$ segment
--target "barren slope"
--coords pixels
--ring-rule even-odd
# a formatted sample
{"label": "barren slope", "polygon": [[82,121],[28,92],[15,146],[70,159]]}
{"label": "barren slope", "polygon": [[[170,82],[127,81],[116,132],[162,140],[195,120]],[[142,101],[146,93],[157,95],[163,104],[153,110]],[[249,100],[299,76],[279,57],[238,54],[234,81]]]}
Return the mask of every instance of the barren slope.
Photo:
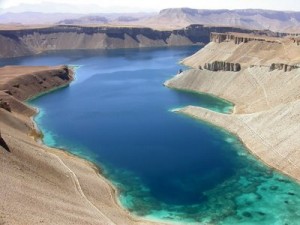
{"label": "barren slope", "polygon": [[180,29],[157,30],[145,27],[129,26],[101,26],[97,25],[61,25],[45,27],[37,26],[21,27],[23,26],[2,26],[0,30],[0,58],[13,57],[36,54],[46,51],[57,50],[84,49],[113,49],[134,48],[157,47],[183,46],[192,45],[202,45],[209,42],[210,32],[218,32],[222,33],[227,32],[260,33],[273,36],[279,34],[268,31],[264,31],[250,30],[232,27],[211,27],[200,25],[193,25]]}
{"label": "barren slope", "polygon": [[[34,115],[35,111],[20,101],[49,90],[66,85],[72,80],[72,72],[66,67],[8,67],[0,68],[0,156],[1,160],[0,179],[0,224],[12,224],[16,225],[33,224],[99,224],[103,225],[136,224],[145,225],[154,223],[143,221],[133,217],[118,205],[114,188],[100,175],[97,168],[88,162],[71,155],[63,151],[46,147],[34,141],[41,136],[36,130],[30,116]],[[67,112],[59,116],[69,116]]]}
{"label": "barren slope", "polygon": [[[300,98],[300,72],[299,65],[300,61],[299,46],[294,40],[284,39],[274,39],[259,37],[244,36],[231,34],[228,39],[216,39],[194,55],[184,60],[185,64],[195,68],[178,75],[165,83],[170,87],[208,93],[227,99],[235,104],[235,111],[229,115],[217,113],[198,107],[189,107],[181,109],[180,112],[208,121],[219,126],[223,127],[236,134],[242,139],[251,152],[258,156],[263,161],[269,165],[295,178],[300,181],[300,148],[298,123],[300,118],[300,110],[299,106]],[[200,66],[204,68],[205,63],[211,63],[216,62],[240,63],[242,69],[238,72],[228,71],[213,71],[217,68],[212,67],[212,71],[205,69],[196,69]],[[245,38],[238,44],[234,43],[241,37]],[[265,40],[255,40],[259,38]]]}

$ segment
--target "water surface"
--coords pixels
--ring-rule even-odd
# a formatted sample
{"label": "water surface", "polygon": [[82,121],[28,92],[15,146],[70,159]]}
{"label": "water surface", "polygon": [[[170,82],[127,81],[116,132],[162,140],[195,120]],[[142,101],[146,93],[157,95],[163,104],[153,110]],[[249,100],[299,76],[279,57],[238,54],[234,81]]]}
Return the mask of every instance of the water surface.
{"label": "water surface", "polygon": [[269,169],[250,156],[236,137],[222,130],[205,123],[171,112],[172,109],[189,105],[196,105],[222,112],[229,112],[233,106],[229,103],[211,96],[173,90],[163,87],[163,82],[173,76],[182,66],[176,64],[179,60],[195,52],[195,47],[139,50],[79,51],[56,52],[35,56],[4,60],[0,64],[39,65],[53,65],[62,64],[77,65],[76,80],[70,86],[32,100],[31,104],[39,108],[40,112],[35,119],[45,136],[44,143],[54,147],[66,148],[73,153],[97,163],[104,170],[104,175],[114,183],[120,191],[119,199],[122,205],[134,214],[151,219],[169,220],[184,223],[239,224],[300,224],[300,187],[295,182]]}

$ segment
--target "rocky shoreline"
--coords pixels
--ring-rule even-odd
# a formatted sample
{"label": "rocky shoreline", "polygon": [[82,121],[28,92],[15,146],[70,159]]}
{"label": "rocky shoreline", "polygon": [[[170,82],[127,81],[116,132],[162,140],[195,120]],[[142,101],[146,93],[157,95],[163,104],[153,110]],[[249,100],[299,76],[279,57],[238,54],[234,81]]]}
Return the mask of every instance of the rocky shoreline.
{"label": "rocky shoreline", "polygon": [[[40,137],[31,118],[35,115],[36,111],[24,103],[25,100],[45,92],[68,85],[73,79],[73,72],[68,66],[50,67],[37,67],[9,66],[0,69],[0,153],[2,166],[0,180],[2,185],[0,195],[2,202],[0,213],[0,223],[17,224],[100,224],[122,224],[134,225],[163,224],[159,222],[150,222],[133,216],[119,205],[116,197],[117,193],[113,186],[100,174],[98,169],[91,163],[60,150],[47,147],[36,142]],[[299,47],[292,39],[286,38],[254,37],[244,38],[245,34],[230,34],[224,38],[224,34],[215,34],[211,43],[194,55],[184,60],[183,63],[193,68],[178,75],[164,84],[168,87],[206,93],[214,95],[227,100],[235,104],[235,111],[231,114],[221,114],[199,107],[189,106],[178,111],[221,127],[235,134],[243,141],[250,151],[268,165],[300,181],[300,145],[298,125],[300,118],[299,70],[298,66],[300,62]],[[240,41],[236,44],[237,36]]]}
{"label": "rocky shoreline", "polygon": [[[208,93],[227,100],[235,104],[234,112],[230,114],[222,114],[198,107],[190,106],[183,108],[180,112],[201,120],[207,121],[223,128],[238,136],[248,148],[251,153],[255,155],[266,164],[300,181],[300,141],[298,140],[299,132],[297,125],[300,119],[299,70],[298,66],[300,62],[299,47],[291,38],[273,38],[262,36],[247,36],[243,34],[212,34],[210,43],[194,55],[183,60],[184,64],[193,68],[182,73],[167,81],[165,85],[172,88]],[[239,63],[241,67],[241,71],[227,70],[222,67],[202,69],[207,65],[215,62]]]}
{"label": "rocky shoreline", "polygon": [[163,224],[146,221],[133,216],[119,205],[117,199],[117,191],[99,172],[98,168],[91,163],[58,149],[49,148],[37,142],[41,135],[36,129],[35,125],[31,118],[36,114],[36,110],[23,103],[26,99],[68,85],[73,79],[73,70],[66,66],[52,67],[36,67],[10,66],[0,68],[0,146],[1,166],[0,175],[1,189],[0,196],[2,201],[0,213],[0,223],[7,224],[96,224],[137,224],[141,225],[156,224]]}

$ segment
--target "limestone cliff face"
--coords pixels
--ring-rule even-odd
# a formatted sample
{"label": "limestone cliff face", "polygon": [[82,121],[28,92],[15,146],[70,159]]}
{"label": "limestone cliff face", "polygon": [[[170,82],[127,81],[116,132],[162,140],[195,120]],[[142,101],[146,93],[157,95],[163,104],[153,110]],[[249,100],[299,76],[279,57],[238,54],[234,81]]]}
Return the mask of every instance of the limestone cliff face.
{"label": "limestone cliff face", "polygon": [[[275,35],[274,35],[271,33],[265,32],[267,33],[260,32],[262,33],[251,33],[255,35],[250,35],[238,33],[218,33],[214,32],[210,34],[210,41],[213,42],[219,43],[227,41],[232,41],[236,44],[245,43],[252,41],[256,41],[271,42],[275,43],[276,41],[275,39],[269,38],[272,37],[283,37],[289,35],[286,33],[278,33]],[[262,34],[267,35],[271,35],[269,36],[257,36]]]}
{"label": "limestone cliff face", "polygon": [[34,115],[35,111],[23,103],[22,101],[26,100],[41,93],[69,84],[73,79],[73,72],[69,68],[65,66],[53,67],[35,67],[13,66],[8,66],[0,68],[1,83],[0,81],[0,107],[10,112],[15,112],[20,113],[24,115],[30,116]]}
{"label": "limestone cliff face", "polygon": [[133,48],[152,47],[186,45],[201,44],[201,40],[197,39],[191,35],[193,34],[185,35],[185,32],[175,31],[159,31],[148,28],[128,27],[90,27],[68,26],[60,26],[32,29],[0,31],[0,57],[11,57],[35,54],[43,51],[56,50],[81,49],[104,49],[127,48]]}
{"label": "limestone cliff face", "polygon": [[260,36],[251,34],[231,33],[211,33],[211,42],[195,54],[183,60],[184,63],[191,67],[198,68],[205,68],[212,71],[219,70],[229,71],[221,68],[225,66],[221,63],[215,63],[217,62],[236,63],[240,64],[241,69],[248,69],[251,67],[267,67],[270,71],[275,70],[281,70],[287,72],[299,68],[300,58],[299,52],[300,48],[294,41],[293,38],[287,37],[279,38],[281,37],[276,37]]}
{"label": "limestone cliff face", "polygon": [[270,70],[270,71],[277,70],[283,70],[284,72],[288,72],[292,70],[300,68],[300,66],[296,65],[291,65],[280,63],[273,63],[272,65],[271,63]]}
{"label": "limestone cliff face", "polygon": [[[54,50],[83,49],[104,49],[127,48],[159,47],[170,46],[192,45],[197,44],[207,44],[210,40],[210,32],[217,32],[221,33],[226,32],[254,33],[259,32],[244,29],[229,27],[209,27],[201,25],[191,25],[183,29],[171,30],[154,30],[150,28],[130,27],[95,27],[73,26],[60,25],[52,27],[17,30],[0,30],[0,58],[9,57],[14,57],[35,54],[45,51]],[[265,33],[269,32],[259,31]]]}
{"label": "limestone cliff face", "polygon": [[211,63],[205,63],[204,68],[205,69],[212,71],[231,71],[236,72],[241,70],[241,67],[239,63],[232,63],[221,61],[215,61]]}
{"label": "limestone cliff face", "polygon": [[[41,67],[41,69],[33,72],[26,72],[26,67],[24,72],[21,76],[17,76],[7,80],[6,82],[2,84],[0,82],[0,90],[5,90],[6,93],[8,93],[14,97],[19,100],[25,100],[34,96],[42,92],[45,92],[57,87],[67,84],[73,80],[72,71],[66,66],[62,66],[60,67],[56,67],[52,68],[46,67],[45,68]],[[23,67],[8,66],[0,69],[0,74],[5,73],[4,71],[11,70],[21,70]]]}
{"label": "limestone cliff face", "polygon": [[[211,94],[229,100],[235,104],[234,112],[229,115],[214,112],[198,107],[190,106],[182,109],[181,112],[223,127],[236,134],[242,139],[251,152],[260,158],[267,164],[291,176],[300,181],[300,143],[299,139],[300,101],[300,93],[299,89],[300,83],[299,75],[300,71],[300,48],[291,38],[276,38],[256,37],[237,34],[213,35],[213,41],[193,55],[182,61],[187,65],[194,68],[183,72],[164,84],[169,87]],[[237,72],[227,71],[219,71],[211,65],[223,68],[223,64],[213,62],[233,62],[241,64],[241,70]],[[211,69],[198,69],[205,64],[210,65]],[[235,43],[236,37],[244,39],[239,43]]]}

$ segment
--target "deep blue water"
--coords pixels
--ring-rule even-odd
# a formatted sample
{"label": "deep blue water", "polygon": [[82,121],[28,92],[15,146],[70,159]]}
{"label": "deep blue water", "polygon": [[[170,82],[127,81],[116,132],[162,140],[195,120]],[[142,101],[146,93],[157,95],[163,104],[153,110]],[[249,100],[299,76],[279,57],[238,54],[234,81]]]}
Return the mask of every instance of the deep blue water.
{"label": "deep blue water", "polygon": [[224,113],[230,111],[232,104],[211,96],[168,89],[162,85],[164,81],[175,75],[179,68],[183,68],[177,61],[197,51],[195,47],[137,50],[83,51],[74,51],[58,52],[14,59],[2,60],[0,65],[10,64],[29,65],[55,65],[62,64],[77,65],[76,80],[70,86],[32,100],[30,104],[39,108],[40,112],[35,119],[44,134],[44,143],[50,146],[64,148],[71,152],[94,162],[103,170],[105,176],[111,180],[121,192],[119,197],[121,204],[134,214],[151,219],[191,222],[209,222],[213,224],[296,224],[300,223],[300,189],[298,184],[264,166],[251,156],[235,136],[203,122],[172,112],[172,109],[189,105],[197,105]]}

